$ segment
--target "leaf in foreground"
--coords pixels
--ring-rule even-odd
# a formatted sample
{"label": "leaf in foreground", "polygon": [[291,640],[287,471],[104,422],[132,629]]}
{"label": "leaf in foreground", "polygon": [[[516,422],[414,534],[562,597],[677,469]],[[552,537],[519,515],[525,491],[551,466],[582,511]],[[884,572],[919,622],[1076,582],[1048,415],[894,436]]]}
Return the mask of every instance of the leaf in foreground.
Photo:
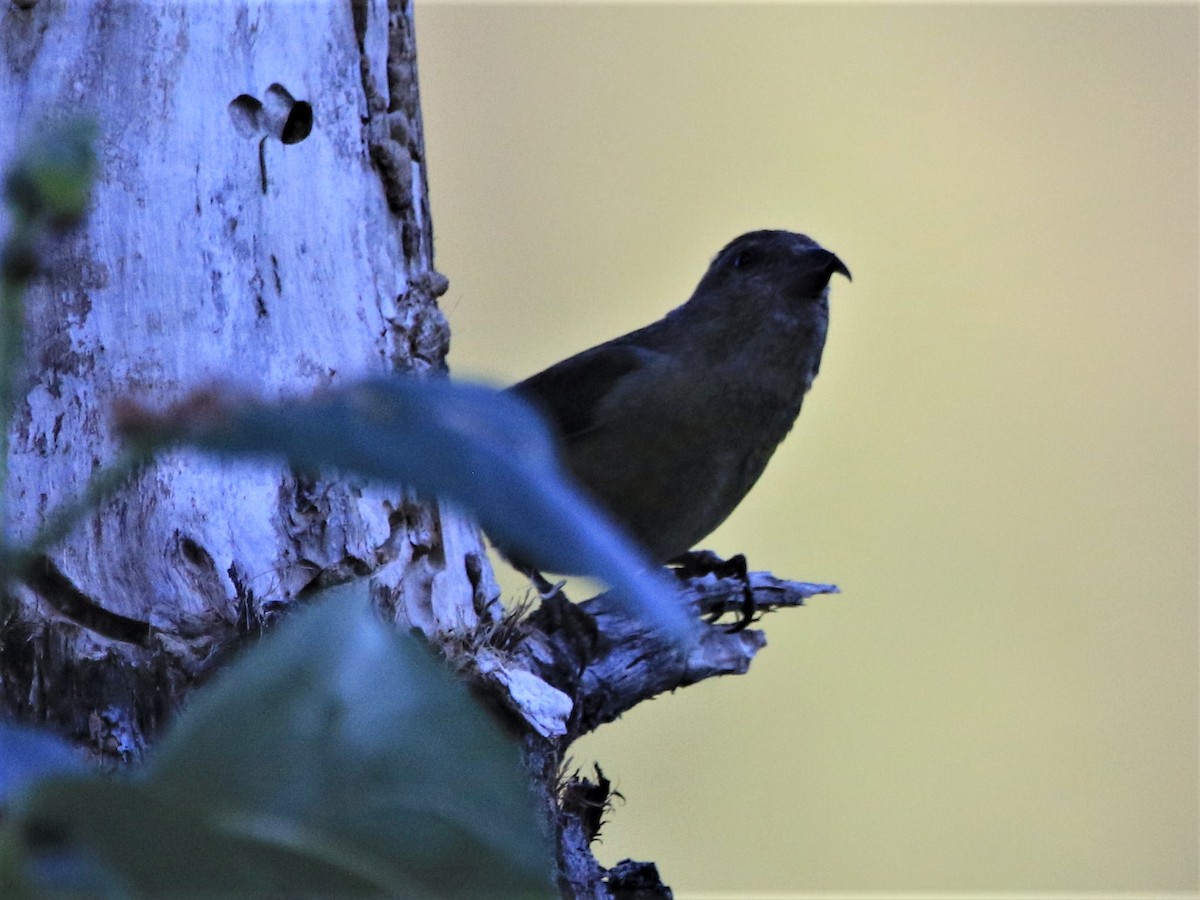
{"label": "leaf in foreground", "polygon": [[403,377],[379,377],[328,390],[311,399],[271,404],[244,401],[217,393],[199,394],[161,416],[135,410],[123,418],[125,433],[150,444],[187,443],[220,454],[286,456],[294,465],[314,469],[338,469],[409,486],[424,494],[448,499],[473,512],[496,544],[548,571],[592,574],[609,585],[628,613],[667,634],[683,647],[695,640],[695,624],[686,613],[672,585],[608,519],[563,475],[548,428],[527,404],[511,395],[480,385]]}
{"label": "leaf in foreground", "polygon": [[37,785],[17,811],[23,834],[54,835],[56,853],[68,845],[79,859],[98,859],[117,882],[135,893],[279,892],[286,896],[392,894],[406,896],[548,896],[551,858],[517,750],[454,677],[416,640],[397,636],[375,620],[358,590],[347,588],[287,621],[198,696],[160,747],[147,775],[133,782],[98,778],[54,778]]}

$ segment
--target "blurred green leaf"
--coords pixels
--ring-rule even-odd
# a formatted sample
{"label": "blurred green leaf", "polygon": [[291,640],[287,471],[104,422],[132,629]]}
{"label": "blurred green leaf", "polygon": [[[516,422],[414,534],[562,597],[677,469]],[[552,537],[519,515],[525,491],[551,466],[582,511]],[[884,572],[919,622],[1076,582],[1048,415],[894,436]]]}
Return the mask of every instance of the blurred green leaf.
{"label": "blurred green leaf", "polygon": [[329,896],[550,896],[551,850],[535,814],[533,797],[516,748],[427,647],[390,631],[375,619],[360,589],[346,589],[283,623],[196,698],[161,745],[147,774],[136,781],[95,778],[52,778],[37,784],[17,810],[16,824],[22,835],[49,836],[50,858],[32,842],[33,877],[48,878],[56,857],[86,872],[107,871],[131,894]]}
{"label": "blurred green leaf", "polygon": [[85,119],[71,119],[45,124],[32,135],[17,158],[12,164],[5,179],[5,198],[16,215],[27,220],[46,221],[58,227],[65,227],[74,223],[83,215],[89,199],[96,166],[95,154],[93,149],[96,133],[95,123]]}
{"label": "blurred green leaf", "polygon": [[590,573],[610,585],[629,613],[686,645],[695,635],[695,623],[689,618],[670,581],[563,475],[548,428],[528,405],[514,396],[480,385],[442,380],[395,377],[371,379],[323,393],[313,399],[275,404],[242,403],[217,406],[199,404],[156,423],[159,439],[180,440],[223,454],[282,454],[301,467],[341,469],[405,484],[429,495],[450,499],[474,513],[496,544],[550,572]]}
{"label": "blurred green leaf", "polygon": [[[8,452],[8,430],[14,408],[24,345],[24,289],[39,266],[39,243],[49,230],[69,228],[82,217],[88,202],[95,170],[94,142],[96,129],[93,122],[83,119],[69,119],[42,125],[27,140],[2,177],[4,198],[12,214],[9,230],[0,244],[0,533],[4,532]],[[11,605],[0,590],[0,614],[7,615]],[[13,551],[0,540],[0,563]],[[0,589],[9,574],[6,566],[0,570]]]}
{"label": "blurred green leaf", "polygon": [[21,726],[6,722],[0,722],[0,807],[6,807],[19,792],[29,784],[46,775],[79,772],[84,770],[84,764],[78,753],[68,744],[49,731]]}
{"label": "blurred green leaf", "polygon": [[188,802],[173,802],[150,782],[98,777],[48,780],[39,785],[30,798],[30,808],[20,823],[23,848],[30,865],[25,875],[39,896],[58,891],[81,892],[86,896],[258,896],[273,892],[281,896],[356,895],[382,894],[386,890],[309,854],[242,838],[212,821],[211,810],[199,796]]}

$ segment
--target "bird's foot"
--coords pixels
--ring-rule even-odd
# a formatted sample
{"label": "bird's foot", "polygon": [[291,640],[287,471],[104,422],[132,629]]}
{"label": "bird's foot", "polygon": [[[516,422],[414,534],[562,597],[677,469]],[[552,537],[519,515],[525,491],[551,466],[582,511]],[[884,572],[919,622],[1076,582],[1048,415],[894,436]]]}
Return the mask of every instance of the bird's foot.
{"label": "bird's foot", "polygon": [[534,572],[532,580],[541,600],[545,601],[557,597],[562,597],[562,588],[566,583],[566,579],[561,579],[554,583],[549,582],[540,572]]}
{"label": "bird's foot", "polygon": [[[737,554],[726,561],[710,550],[691,550],[669,561],[678,578],[687,579],[711,574],[720,579],[737,578],[742,585],[742,598],[740,606],[741,620],[726,627],[729,633],[742,631],[756,620],[757,610],[749,581],[747,563],[743,554]],[[707,622],[713,624],[728,611],[728,607],[723,604],[709,615]]]}
{"label": "bird's foot", "polygon": [[561,579],[555,583],[550,582],[541,572],[529,566],[523,565],[513,566],[522,574],[529,578],[540,599],[544,601],[551,599],[561,594],[561,590],[566,583],[566,579]]}
{"label": "bird's foot", "polygon": [[541,606],[529,616],[529,622],[549,639],[547,644],[552,660],[551,669],[555,674],[549,679],[552,684],[572,698],[574,715],[578,715],[582,676],[587,667],[596,657],[600,639],[599,627],[594,616],[582,607],[571,602],[561,589],[565,581],[552,585],[542,579],[543,584],[537,586],[542,598]]}

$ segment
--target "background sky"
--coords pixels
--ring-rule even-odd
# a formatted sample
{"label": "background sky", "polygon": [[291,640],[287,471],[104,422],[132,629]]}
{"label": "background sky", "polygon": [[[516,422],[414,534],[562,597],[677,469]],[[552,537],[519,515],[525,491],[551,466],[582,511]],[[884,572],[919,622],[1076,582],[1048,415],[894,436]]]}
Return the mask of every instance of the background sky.
{"label": "background sky", "polygon": [[451,280],[452,372],[508,384],[582,348],[649,322],[686,299],[714,253],[738,233],[768,226],[804,231],[842,256],[855,278],[833,284],[831,332],[820,375],[797,425],[746,502],[705,545],[787,578],[839,582],[844,593],[766,620],[769,644],[747,675],[705,683],[644,705],[573,748],[580,767],[598,760],[626,799],[612,813],[598,854],[609,865],[627,856],[657,861],[666,882],[682,893],[761,891],[1191,891],[1197,888],[1198,257],[1197,6],[475,6],[418,4],[418,44],[438,266]]}

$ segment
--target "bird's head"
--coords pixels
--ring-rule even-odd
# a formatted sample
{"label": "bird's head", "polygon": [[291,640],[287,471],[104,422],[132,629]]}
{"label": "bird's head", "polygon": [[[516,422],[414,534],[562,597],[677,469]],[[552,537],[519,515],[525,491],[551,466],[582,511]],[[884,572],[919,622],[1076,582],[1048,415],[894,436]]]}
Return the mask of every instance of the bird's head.
{"label": "bird's head", "polygon": [[725,246],[714,258],[700,285],[715,288],[753,290],[759,286],[767,286],[796,299],[817,297],[828,284],[833,275],[839,273],[851,278],[850,271],[837,255],[821,246],[806,235],[780,230],[760,230],[741,235]]}

